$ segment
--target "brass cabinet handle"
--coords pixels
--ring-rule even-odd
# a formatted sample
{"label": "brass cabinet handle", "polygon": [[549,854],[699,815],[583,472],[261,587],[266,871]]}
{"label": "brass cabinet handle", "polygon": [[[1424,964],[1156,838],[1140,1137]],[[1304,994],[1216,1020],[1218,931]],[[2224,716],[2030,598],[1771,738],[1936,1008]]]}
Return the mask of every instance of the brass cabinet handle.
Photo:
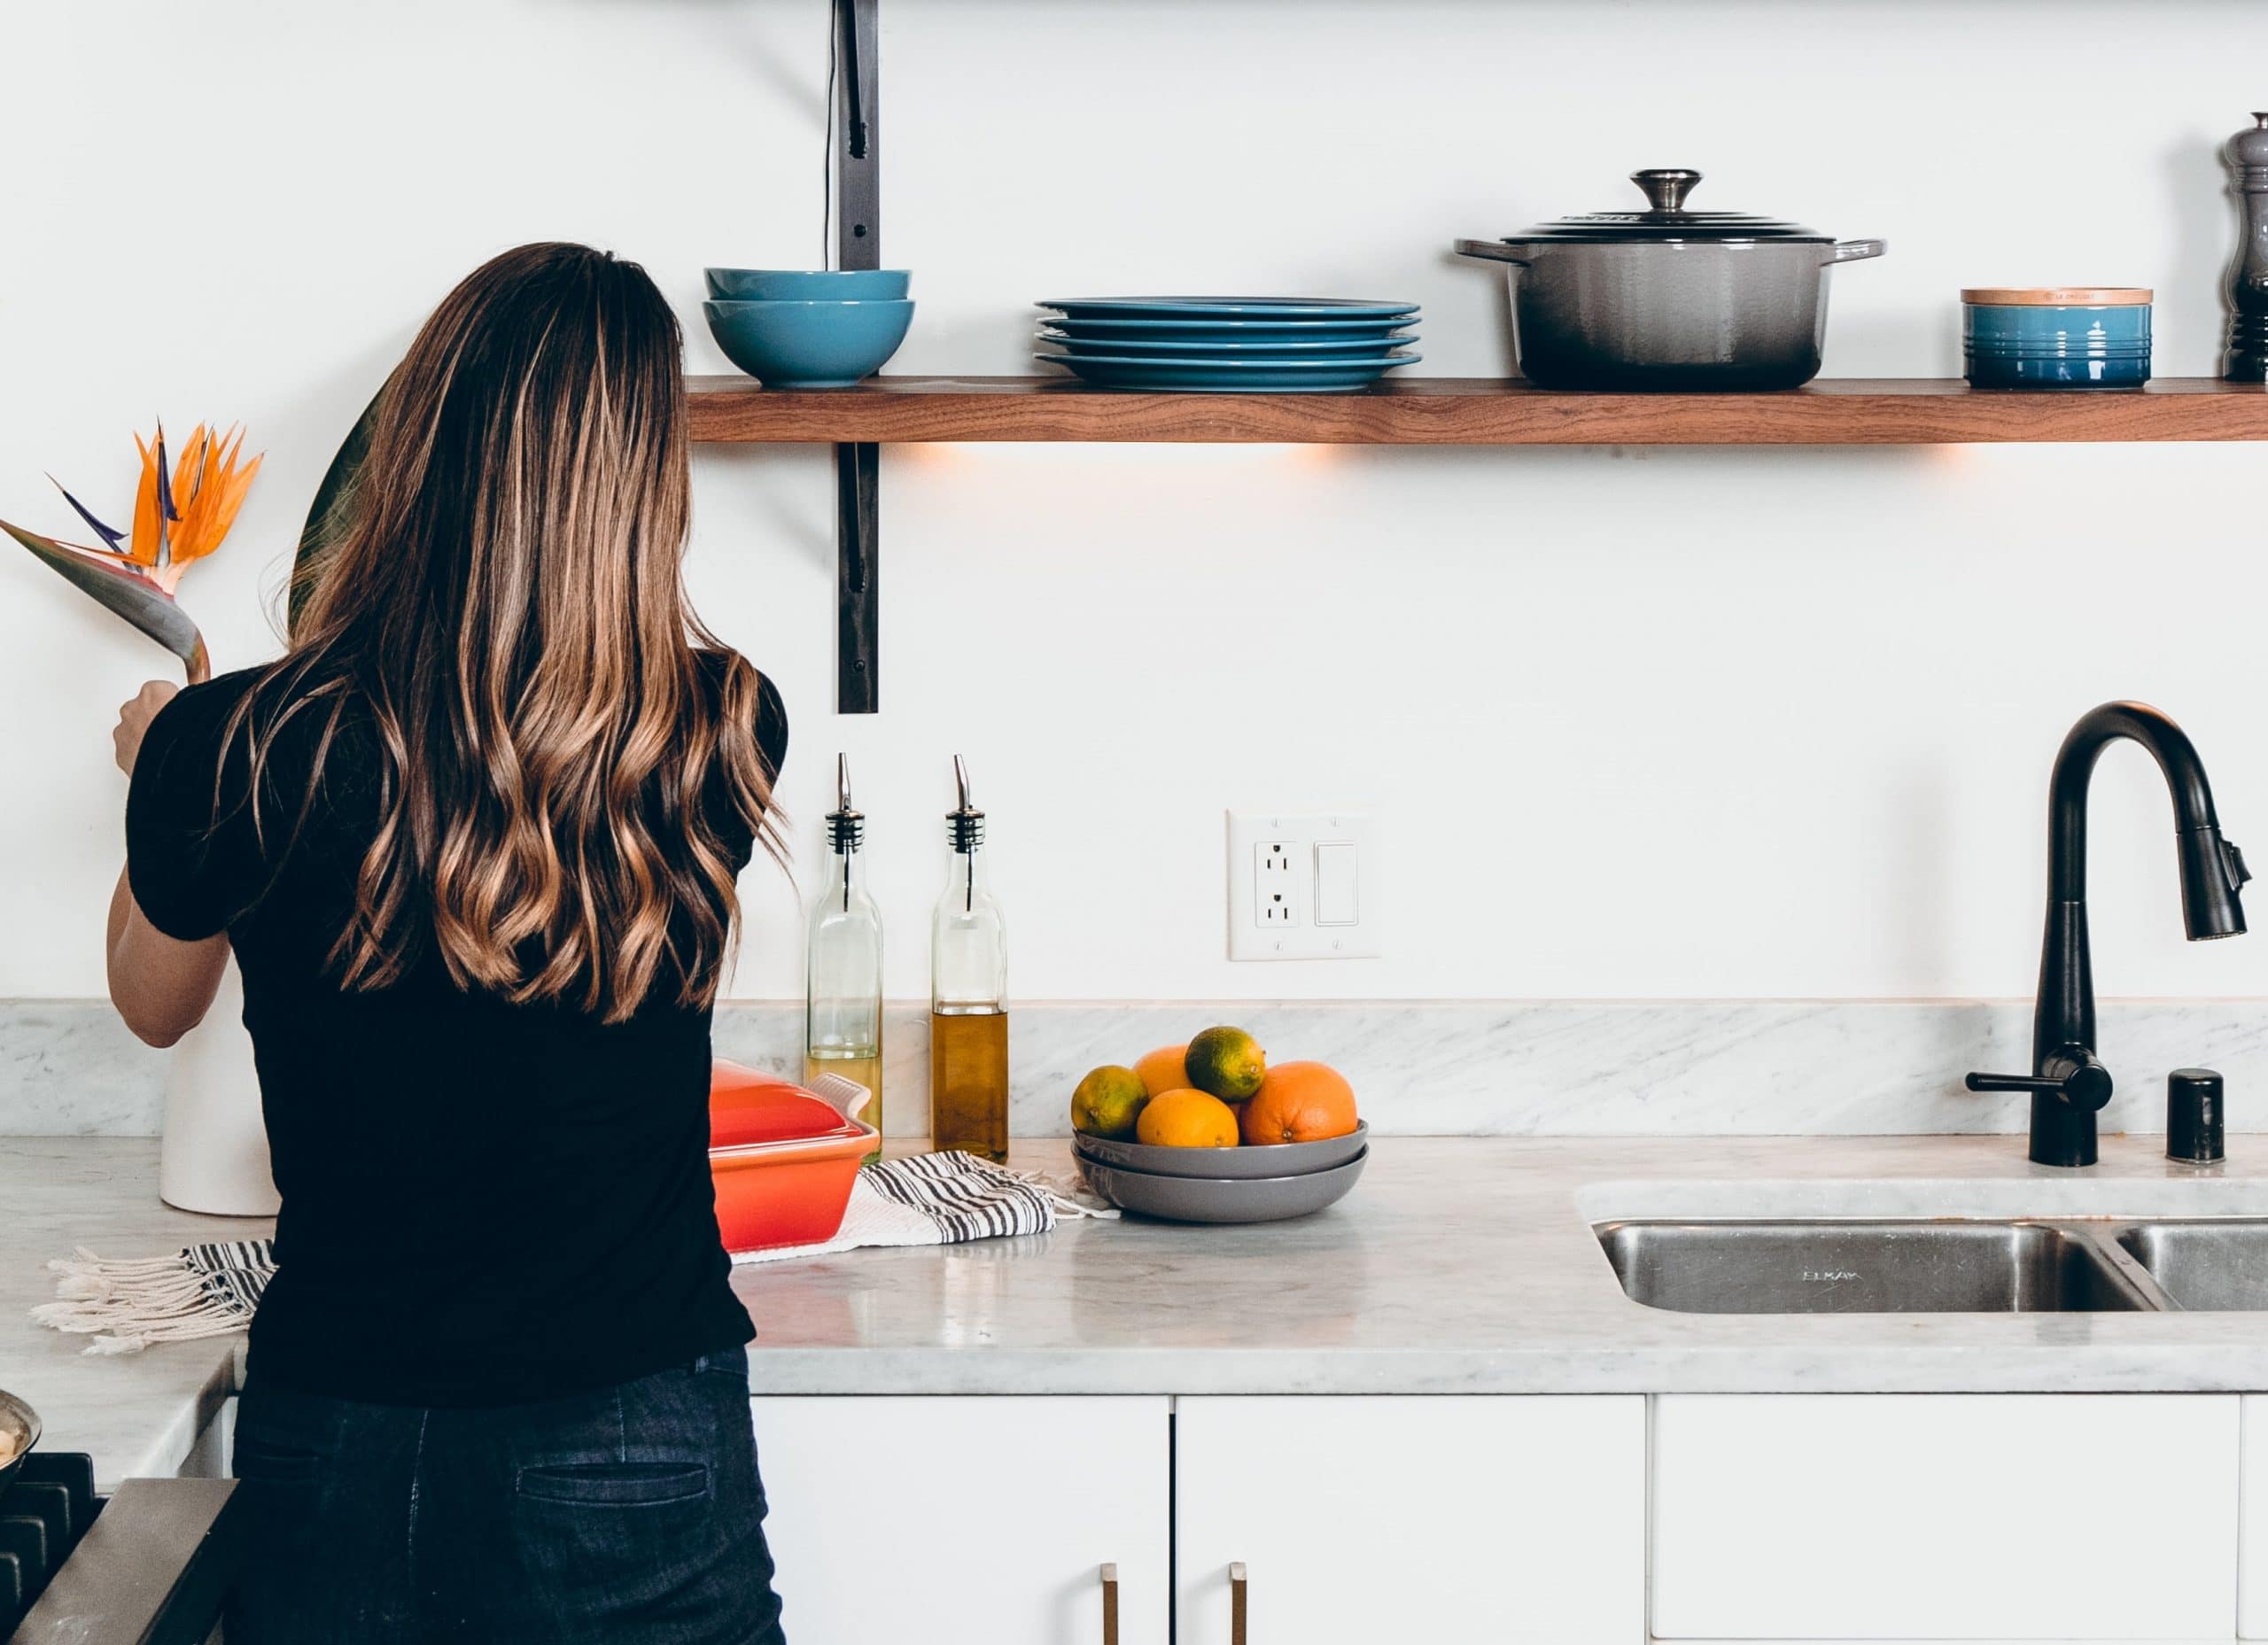
{"label": "brass cabinet handle", "polygon": [[1247,1645],[1247,1596],[1248,1582],[1247,1568],[1243,1562],[1234,1562],[1228,1567],[1231,1593],[1231,1645]]}
{"label": "brass cabinet handle", "polygon": [[1119,1645],[1119,1583],[1118,1568],[1115,1563],[1105,1563],[1100,1568],[1103,1615],[1103,1645]]}

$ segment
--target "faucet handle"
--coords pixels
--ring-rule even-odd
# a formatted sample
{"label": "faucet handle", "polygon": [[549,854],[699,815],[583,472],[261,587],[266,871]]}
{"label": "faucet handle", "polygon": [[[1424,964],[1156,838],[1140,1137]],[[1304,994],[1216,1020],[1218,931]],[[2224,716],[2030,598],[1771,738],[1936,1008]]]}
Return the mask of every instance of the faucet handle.
{"label": "faucet handle", "polygon": [[2109,1071],[2083,1046],[2067,1045],[2044,1059],[2040,1072],[2029,1075],[1970,1073],[1965,1081],[1968,1090],[1981,1092],[2018,1091],[2060,1097],[2070,1106],[2086,1113],[2105,1107],[2114,1090]]}

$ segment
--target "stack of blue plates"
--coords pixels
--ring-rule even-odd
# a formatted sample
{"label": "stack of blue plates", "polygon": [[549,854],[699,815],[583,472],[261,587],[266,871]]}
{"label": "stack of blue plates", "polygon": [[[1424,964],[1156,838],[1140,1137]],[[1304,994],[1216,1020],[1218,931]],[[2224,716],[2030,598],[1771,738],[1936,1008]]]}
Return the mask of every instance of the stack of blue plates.
{"label": "stack of blue plates", "polygon": [[1053,311],[1040,326],[1038,359],[1066,367],[1087,384],[1107,388],[1205,392],[1341,392],[1366,387],[1391,369],[1422,358],[1399,346],[1418,340],[1407,329],[1418,322],[1418,305],[1331,299],[1204,297],[1047,299],[1039,306]]}

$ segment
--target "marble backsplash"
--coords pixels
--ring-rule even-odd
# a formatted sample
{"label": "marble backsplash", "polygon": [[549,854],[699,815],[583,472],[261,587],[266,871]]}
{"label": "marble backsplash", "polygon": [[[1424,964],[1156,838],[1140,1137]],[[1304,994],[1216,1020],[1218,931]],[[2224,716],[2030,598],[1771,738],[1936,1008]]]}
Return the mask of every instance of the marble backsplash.
{"label": "marble backsplash", "polygon": [[[1052,1003],[1017,1005],[1011,1018],[1012,1129],[1021,1137],[1066,1132],[1069,1091],[1088,1067],[1135,1057],[1219,1020],[1246,1026],[1278,1059],[1320,1059],[1347,1073],[1379,1134],[1627,1136],[2010,1132],[2026,1128],[2025,1098],[1969,1094],[1961,1084],[1967,1070],[2019,1071],[2028,1065],[2030,1001],[1744,1001]],[[167,1056],[136,1043],[102,1001],[0,1000],[0,1135],[150,1135],[158,1130]],[[2268,1000],[2103,1001],[2099,1051],[2119,1084],[2102,1121],[2107,1131],[2162,1131],[2163,1075],[2177,1066],[2211,1066],[2227,1075],[2231,1129],[2268,1129]],[[927,1005],[913,1001],[889,1008],[884,1078],[891,1134],[918,1136],[927,1129]],[[715,1033],[718,1054],[781,1071],[799,1067],[800,1004],[746,1002],[720,1007]]]}

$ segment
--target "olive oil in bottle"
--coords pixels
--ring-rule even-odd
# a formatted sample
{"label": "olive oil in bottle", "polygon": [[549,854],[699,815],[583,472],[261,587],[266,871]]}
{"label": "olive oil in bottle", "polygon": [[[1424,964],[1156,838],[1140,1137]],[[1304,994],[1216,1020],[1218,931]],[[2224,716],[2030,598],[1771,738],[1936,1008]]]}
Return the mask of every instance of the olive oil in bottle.
{"label": "olive oil in bottle", "polygon": [[1008,1090],[1005,927],[1000,909],[989,889],[982,849],[985,813],[973,808],[965,764],[954,757],[959,805],[947,818],[951,849],[949,883],[933,918],[931,1049],[932,1141],[938,1150],[961,1150],[996,1160],[1005,1160],[1008,1149]]}
{"label": "olive oil in bottle", "polygon": [[877,1133],[868,1160],[880,1158],[883,1121],[882,1076],[882,927],[877,908],[865,888],[861,855],[864,817],[852,806],[845,756],[838,755],[838,810],[827,818],[831,859],[827,884],[812,909],[808,929],[805,1083],[812,1083],[820,1073],[832,1073],[854,1081],[870,1091],[870,1099],[861,1116]]}

